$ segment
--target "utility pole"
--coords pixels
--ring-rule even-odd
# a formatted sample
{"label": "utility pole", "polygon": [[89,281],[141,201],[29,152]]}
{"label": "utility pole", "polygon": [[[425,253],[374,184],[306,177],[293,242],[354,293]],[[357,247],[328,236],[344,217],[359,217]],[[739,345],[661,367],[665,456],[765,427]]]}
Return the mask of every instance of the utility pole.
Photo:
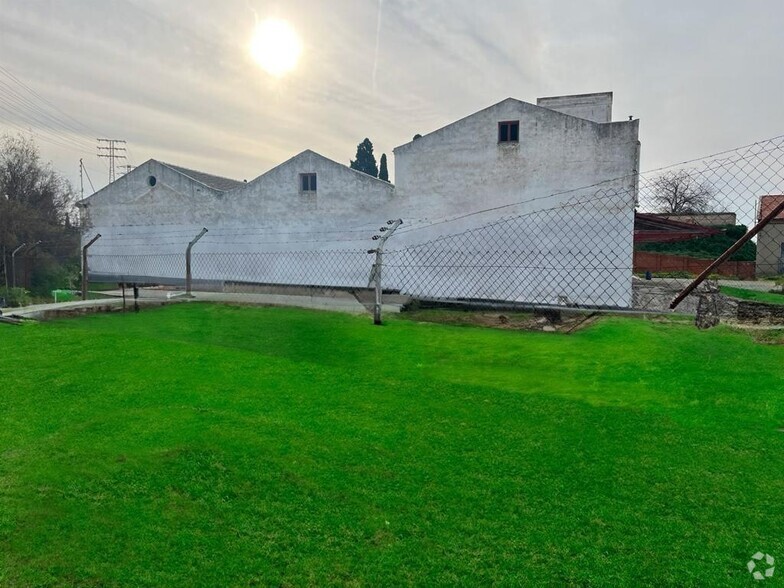
{"label": "utility pole", "polygon": [[80,185],[80,200],[84,200],[84,193],[83,172],[83,159],[80,158],[79,163]]}
{"label": "utility pole", "polygon": [[126,159],[126,141],[117,139],[98,138],[98,157],[107,158],[109,161],[109,183],[115,182],[116,177],[116,169],[115,160],[120,159]]}

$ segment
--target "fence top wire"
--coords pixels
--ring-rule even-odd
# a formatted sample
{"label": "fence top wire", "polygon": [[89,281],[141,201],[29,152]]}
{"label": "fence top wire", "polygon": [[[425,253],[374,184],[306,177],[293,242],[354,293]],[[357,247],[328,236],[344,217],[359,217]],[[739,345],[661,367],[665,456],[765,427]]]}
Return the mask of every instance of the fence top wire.
{"label": "fence top wire", "polygon": [[[210,258],[217,258],[229,256],[246,256],[250,257],[281,256],[305,256],[324,255],[328,256],[335,255],[348,255],[355,256],[359,254],[367,257],[368,251],[364,249],[336,249],[314,250],[288,250],[266,251],[215,251],[205,252],[193,251],[193,257]],[[90,254],[90,258],[146,258],[167,257],[184,258],[183,252],[170,252],[166,253],[154,252],[148,253],[100,253]]]}

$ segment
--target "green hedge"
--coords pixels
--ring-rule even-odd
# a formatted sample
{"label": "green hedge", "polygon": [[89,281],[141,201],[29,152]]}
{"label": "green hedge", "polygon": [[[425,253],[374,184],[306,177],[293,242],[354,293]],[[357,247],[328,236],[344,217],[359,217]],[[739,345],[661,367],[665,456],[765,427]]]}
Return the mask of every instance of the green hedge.
{"label": "green hedge", "polygon": [[[725,251],[747,232],[747,227],[743,225],[726,225],[718,228],[722,230],[722,234],[708,237],[696,238],[684,241],[672,242],[655,242],[641,243],[636,246],[636,250],[662,253],[707,259],[715,259]],[[756,244],[750,241],[744,245],[741,249],[731,256],[729,260],[738,261],[756,261]]]}

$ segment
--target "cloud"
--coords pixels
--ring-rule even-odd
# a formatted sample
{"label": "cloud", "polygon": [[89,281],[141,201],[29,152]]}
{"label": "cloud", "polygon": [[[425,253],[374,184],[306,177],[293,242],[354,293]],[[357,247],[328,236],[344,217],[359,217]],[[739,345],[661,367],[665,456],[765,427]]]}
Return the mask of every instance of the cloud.
{"label": "cloud", "polygon": [[[578,3],[561,0],[497,0],[484,3],[449,0],[384,0],[380,32],[377,36],[379,2],[355,0],[325,3],[314,0],[293,0],[277,4],[258,0],[194,1],[158,0],[72,0],[65,2],[0,0],[0,62],[43,96],[102,135],[127,139],[134,164],[152,157],[236,178],[251,178],[307,147],[348,163],[359,140],[372,138],[377,154],[390,153],[393,147],[509,96],[531,101],[543,95],[614,90],[616,118],[640,116],[644,167],[655,167],[782,133],[784,117],[776,99],[784,89],[778,63],[784,42],[776,26],[784,12],[779,3],[691,2],[629,3],[618,0]],[[257,18],[287,18],[303,37],[305,52],[299,68],[289,77],[274,81],[252,63],[245,48]],[[79,140],[87,149],[65,149],[42,143],[42,153],[75,180],[80,156],[96,171],[105,166],[88,147],[93,138],[87,132]],[[0,126],[11,116],[0,111]]]}

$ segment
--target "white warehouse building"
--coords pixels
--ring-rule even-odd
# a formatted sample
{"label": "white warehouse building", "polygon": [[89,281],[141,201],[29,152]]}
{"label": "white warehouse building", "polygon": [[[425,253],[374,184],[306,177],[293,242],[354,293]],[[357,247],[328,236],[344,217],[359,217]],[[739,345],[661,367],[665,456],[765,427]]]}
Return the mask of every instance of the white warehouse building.
{"label": "white warehouse building", "polygon": [[387,219],[402,219],[403,225],[386,244],[384,288],[420,297],[503,300],[527,303],[630,307],[634,210],[639,162],[638,119],[612,123],[612,92],[538,99],[536,105],[509,98],[394,149],[396,182],[394,186],[307,150],[246,183],[151,160],[80,202],[86,243],[99,233],[101,237],[88,250],[90,280],[132,283],[182,284],[185,273],[184,248],[204,226],[209,231],[194,248],[194,282],[210,289],[228,289],[241,285],[295,285],[366,288],[373,264],[373,236]]}

